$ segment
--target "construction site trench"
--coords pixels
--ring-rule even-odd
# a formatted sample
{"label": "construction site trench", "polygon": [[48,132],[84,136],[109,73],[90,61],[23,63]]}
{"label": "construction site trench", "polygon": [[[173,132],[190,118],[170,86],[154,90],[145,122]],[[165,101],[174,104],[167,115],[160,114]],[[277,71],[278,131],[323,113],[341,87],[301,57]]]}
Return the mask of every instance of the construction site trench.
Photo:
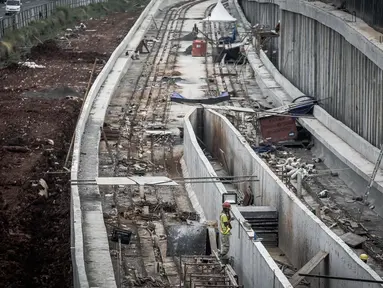
{"label": "construction site trench", "polygon": [[[53,38],[32,47],[25,61],[0,69],[0,157],[0,280],[0,287],[70,287],[85,283],[90,287],[190,287],[249,287],[304,287],[337,287],[296,274],[309,263],[311,250],[315,245],[315,263],[309,272],[324,271],[319,263],[326,265],[329,258],[332,272],[361,274],[373,279],[383,274],[381,267],[383,250],[381,220],[362,225],[344,207],[359,204],[346,202],[354,193],[330,170],[316,153],[314,136],[293,120],[298,138],[279,145],[265,145],[267,138],[262,132],[260,112],[279,113],[273,108],[276,104],[264,92],[250,64],[251,35],[244,25],[233,27],[219,21],[200,21],[214,14],[213,9],[220,5],[238,20],[241,16],[233,1],[157,1],[150,2],[144,13],[146,21],[138,18],[145,5],[135,6],[134,12],[111,13],[101,19],[88,19],[66,28]],[[217,223],[224,199],[233,195],[234,235],[228,265],[222,265],[218,258]],[[238,59],[226,61],[235,53],[227,52],[221,59],[228,38],[235,37],[235,31],[243,34],[242,44],[228,46],[239,51]],[[194,40],[205,39],[206,51],[194,58]],[[363,241],[352,247],[343,235],[363,236]],[[362,253],[373,254],[365,265],[357,257]],[[197,101],[215,101],[220,97],[228,100],[205,106]],[[307,175],[303,182],[295,172],[303,167]],[[198,102],[200,110],[184,105]],[[73,143],[74,150],[72,158],[69,150]],[[152,184],[164,180],[167,184]],[[373,275],[369,266],[379,274]],[[196,177],[188,178],[188,171]],[[81,121],[77,122],[81,110]]]}

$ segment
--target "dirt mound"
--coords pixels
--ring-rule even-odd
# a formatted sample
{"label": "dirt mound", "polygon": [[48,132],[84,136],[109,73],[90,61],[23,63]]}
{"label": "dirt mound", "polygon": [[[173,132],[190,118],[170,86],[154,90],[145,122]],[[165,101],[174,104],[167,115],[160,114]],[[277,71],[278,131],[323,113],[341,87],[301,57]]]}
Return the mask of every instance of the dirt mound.
{"label": "dirt mound", "polygon": [[82,62],[93,63],[96,58],[103,60],[109,59],[111,53],[103,52],[102,53],[95,51],[83,51],[71,48],[66,48],[60,47],[59,43],[55,40],[48,40],[43,43],[41,43],[31,49],[29,57],[32,59],[40,60],[39,59],[59,58],[62,60],[77,62]]}
{"label": "dirt mound", "polygon": [[41,43],[40,43],[31,49],[30,56],[30,57],[34,58],[43,56],[48,57],[53,56],[57,56],[57,55],[61,50],[56,41],[52,39],[51,39]]}
{"label": "dirt mound", "polygon": [[[0,127],[0,188],[1,192],[0,203],[1,207],[0,222],[4,237],[0,238],[0,278],[2,284],[12,283],[12,287],[57,287],[57,279],[60,279],[60,287],[71,287],[70,244],[68,240],[70,236],[70,208],[69,175],[51,174],[45,172],[57,172],[61,169],[76,121],[74,115],[78,114],[81,103],[73,100],[24,99],[16,106],[11,104],[11,100],[3,101],[5,109],[1,109],[0,117],[2,122],[7,124]],[[33,184],[43,178],[48,184],[49,199],[40,196],[38,187]],[[17,152],[3,147],[25,147],[25,152]]]}
{"label": "dirt mound", "polygon": [[[82,102],[81,98],[87,86],[95,58],[107,59],[121,40],[120,35],[125,35],[134,23],[136,15],[125,13],[117,13],[107,19],[86,21],[86,26],[93,31],[91,35],[85,34],[71,41],[71,49],[67,49],[58,42],[51,40],[38,45],[32,49],[29,60],[45,67],[33,69],[16,65],[0,70],[1,87],[0,94],[0,157],[0,287],[10,287],[14,288],[25,287],[72,287],[71,253],[70,246],[70,198],[69,175],[62,170]],[[44,179],[48,186],[48,198],[38,195],[41,188],[37,183],[40,179]],[[106,61],[98,61],[93,80],[102,69]]]}

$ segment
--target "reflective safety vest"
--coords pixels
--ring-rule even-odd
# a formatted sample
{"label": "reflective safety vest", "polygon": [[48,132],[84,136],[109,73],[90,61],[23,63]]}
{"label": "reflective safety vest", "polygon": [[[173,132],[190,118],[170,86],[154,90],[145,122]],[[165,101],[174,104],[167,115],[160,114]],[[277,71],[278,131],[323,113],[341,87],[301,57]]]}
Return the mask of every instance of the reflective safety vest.
{"label": "reflective safety vest", "polygon": [[221,213],[220,218],[220,232],[224,235],[225,235],[229,234],[231,229],[230,228],[230,227],[225,225],[225,223],[229,223],[228,217],[225,213]]}

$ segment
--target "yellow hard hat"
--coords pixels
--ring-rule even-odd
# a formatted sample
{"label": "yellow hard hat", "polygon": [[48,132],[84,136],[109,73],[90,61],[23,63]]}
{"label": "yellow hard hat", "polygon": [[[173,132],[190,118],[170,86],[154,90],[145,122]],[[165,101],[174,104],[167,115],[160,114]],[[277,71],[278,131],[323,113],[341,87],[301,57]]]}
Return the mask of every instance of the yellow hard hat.
{"label": "yellow hard hat", "polygon": [[368,255],[364,254],[361,254],[360,257],[361,260],[367,261],[368,259]]}

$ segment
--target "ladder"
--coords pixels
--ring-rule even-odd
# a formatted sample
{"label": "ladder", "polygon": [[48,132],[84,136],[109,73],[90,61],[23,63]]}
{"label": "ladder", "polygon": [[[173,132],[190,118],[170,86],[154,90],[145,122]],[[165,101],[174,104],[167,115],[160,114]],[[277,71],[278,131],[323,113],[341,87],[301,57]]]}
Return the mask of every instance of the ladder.
{"label": "ladder", "polygon": [[377,173],[379,169],[383,156],[383,143],[380,147],[380,152],[376,162],[375,165],[374,169],[371,175],[370,179],[363,197],[362,209],[361,209],[359,214],[358,221],[360,221],[360,219],[364,211],[364,208],[367,204],[367,202],[369,194]]}
{"label": "ladder", "polygon": [[383,145],[381,145],[381,149],[376,163],[367,187],[364,195],[363,200],[364,204],[366,203],[369,195],[370,189],[372,186],[375,179],[377,173],[379,169],[383,156]]}

